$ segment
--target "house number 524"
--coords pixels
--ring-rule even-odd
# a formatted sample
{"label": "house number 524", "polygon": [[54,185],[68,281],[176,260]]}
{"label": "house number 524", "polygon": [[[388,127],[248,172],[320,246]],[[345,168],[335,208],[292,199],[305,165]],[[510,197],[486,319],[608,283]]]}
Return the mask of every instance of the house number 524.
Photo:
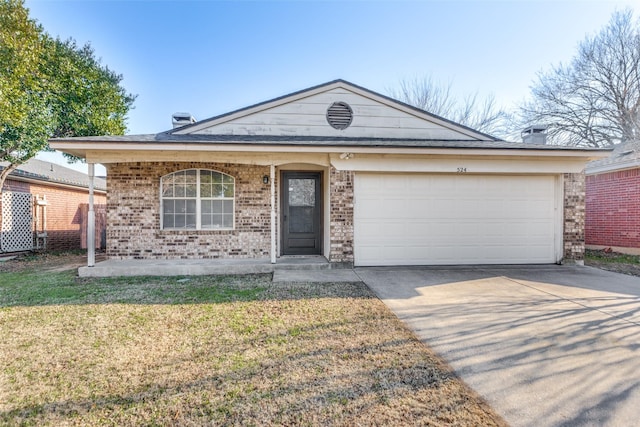
{"label": "house number 524", "polygon": [[458,167],[457,170],[458,173],[465,173],[467,172],[467,168],[465,167]]}

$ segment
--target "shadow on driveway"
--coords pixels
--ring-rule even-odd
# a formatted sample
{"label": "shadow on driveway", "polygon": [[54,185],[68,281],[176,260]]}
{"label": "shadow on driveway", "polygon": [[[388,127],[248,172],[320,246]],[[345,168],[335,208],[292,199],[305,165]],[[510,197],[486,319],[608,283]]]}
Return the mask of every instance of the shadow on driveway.
{"label": "shadow on driveway", "polygon": [[494,408],[513,426],[604,425],[637,425],[640,414],[640,278],[579,266],[493,266],[489,267],[405,268],[357,268],[356,272],[377,295],[430,346],[447,360],[467,383],[487,399]]}

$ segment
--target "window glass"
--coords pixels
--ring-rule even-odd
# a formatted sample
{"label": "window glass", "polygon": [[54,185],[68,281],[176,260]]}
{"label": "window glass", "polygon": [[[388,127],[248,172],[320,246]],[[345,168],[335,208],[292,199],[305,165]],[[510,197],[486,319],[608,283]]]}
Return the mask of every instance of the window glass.
{"label": "window glass", "polygon": [[215,201],[207,200],[202,200],[201,203],[202,214],[208,214],[212,213],[212,205],[214,202]]}
{"label": "window glass", "polygon": [[217,197],[215,198],[223,197],[223,189],[222,184],[213,184],[212,189],[212,193],[211,197]]}
{"label": "window glass", "polygon": [[193,184],[187,184],[185,188],[185,196],[188,197],[197,197],[197,187],[195,183]]}
{"label": "window glass", "polygon": [[315,206],[315,179],[307,179],[302,178],[298,179],[289,179],[289,206],[303,206],[310,207]]}
{"label": "window glass", "polygon": [[228,198],[232,198],[234,195],[234,185],[229,183],[225,183],[224,185],[223,183],[223,187],[222,194],[223,192],[223,197]]}
{"label": "window glass", "polygon": [[177,197],[184,197],[185,195],[185,187],[184,183],[176,183],[175,187],[174,188],[174,196]]}
{"label": "window glass", "polygon": [[223,213],[228,214],[233,214],[233,200],[224,200],[223,203]]}
{"label": "window glass", "polygon": [[170,174],[163,182],[163,197],[173,197],[174,193],[174,176]]}
{"label": "window glass", "polygon": [[162,223],[164,229],[232,229],[234,225],[234,207],[235,181],[233,177],[216,171],[195,169],[189,169],[164,176],[161,180],[162,213]]}
{"label": "window glass", "polygon": [[212,197],[212,188],[211,184],[203,184],[201,183],[200,187],[201,193],[201,197],[205,198],[209,198]]}
{"label": "window glass", "polygon": [[173,200],[163,200],[163,213],[166,214],[172,214],[174,211],[175,213],[175,201]]}

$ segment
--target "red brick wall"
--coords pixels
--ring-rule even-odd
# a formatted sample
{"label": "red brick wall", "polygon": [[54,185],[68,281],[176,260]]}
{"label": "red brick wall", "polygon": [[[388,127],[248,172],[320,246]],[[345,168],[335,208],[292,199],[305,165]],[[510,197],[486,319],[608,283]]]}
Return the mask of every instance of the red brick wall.
{"label": "red brick wall", "polygon": [[[82,232],[80,228],[84,226],[81,211],[81,205],[88,203],[88,190],[63,188],[51,185],[30,183],[7,179],[2,191],[24,192],[33,194],[41,197],[45,196],[47,201],[46,213],[47,251],[59,251],[81,249],[82,245],[81,238]],[[106,204],[106,196],[99,194],[94,194],[94,202],[97,206]],[[95,245],[101,245],[98,238]]]}
{"label": "red brick wall", "polygon": [[620,247],[640,248],[640,169],[627,170],[588,176],[586,180],[586,212],[585,239],[587,245],[621,246]]}

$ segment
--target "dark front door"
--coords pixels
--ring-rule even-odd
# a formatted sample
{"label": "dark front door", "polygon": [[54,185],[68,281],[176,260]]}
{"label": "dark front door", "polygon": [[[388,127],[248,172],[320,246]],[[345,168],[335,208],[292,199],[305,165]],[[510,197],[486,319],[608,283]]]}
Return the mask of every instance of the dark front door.
{"label": "dark front door", "polygon": [[321,254],[322,235],[321,218],[322,209],[321,172],[283,172],[282,177],[282,240],[282,255],[304,255]]}

